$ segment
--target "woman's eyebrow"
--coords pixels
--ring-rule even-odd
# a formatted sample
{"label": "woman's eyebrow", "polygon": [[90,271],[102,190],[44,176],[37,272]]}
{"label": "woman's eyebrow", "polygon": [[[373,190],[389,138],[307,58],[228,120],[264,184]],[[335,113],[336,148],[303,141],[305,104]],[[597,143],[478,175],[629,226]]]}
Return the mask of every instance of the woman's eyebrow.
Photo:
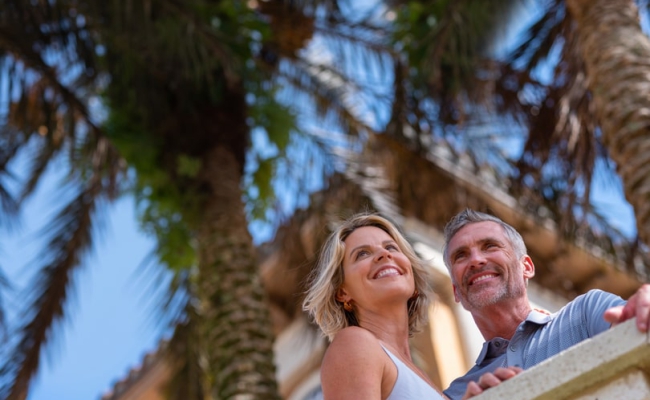
{"label": "woman's eyebrow", "polygon": [[349,253],[349,255],[351,255],[355,253],[357,251],[364,248],[365,248],[369,246],[367,244],[364,244],[357,246],[351,249]]}

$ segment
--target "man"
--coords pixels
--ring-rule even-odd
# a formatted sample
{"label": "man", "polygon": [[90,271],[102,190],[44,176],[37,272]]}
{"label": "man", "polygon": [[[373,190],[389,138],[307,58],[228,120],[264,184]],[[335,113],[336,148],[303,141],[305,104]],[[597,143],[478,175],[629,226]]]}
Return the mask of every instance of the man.
{"label": "man", "polygon": [[627,302],[615,295],[599,290],[593,290],[573,300],[557,313],[550,315],[543,311],[532,309],[527,296],[527,281],[534,276],[535,268],[520,234],[511,226],[493,216],[468,209],[455,216],[445,227],[445,246],[443,252],[444,261],[451,275],[455,300],[471,313],[481,333],[486,341],[474,367],[465,375],[453,381],[445,393],[450,399],[468,398],[514,375],[519,371],[533,366],[565,349],[608,329],[614,324],[636,317],[638,330],[647,332],[650,321],[650,285],[644,284]]}

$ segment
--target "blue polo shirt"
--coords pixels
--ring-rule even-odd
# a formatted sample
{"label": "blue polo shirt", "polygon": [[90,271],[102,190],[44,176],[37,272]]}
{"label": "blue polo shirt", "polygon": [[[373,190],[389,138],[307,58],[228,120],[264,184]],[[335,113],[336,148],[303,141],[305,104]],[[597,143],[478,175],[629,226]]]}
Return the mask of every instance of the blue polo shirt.
{"label": "blue polo shirt", "polygon": [[625,304],[624,300],[618,296],[599,290],[592,290],[582,295],[577,297],[556,313],[549,315],[533,310],[528,316],[518,327],[511,340],[496,337],[484,344],[474,366],[463,376],[454,380],[444,394],[453,400],[462,398],[468,382],[477,381],[484,373],[494,371],[497,367],[516,366],[527,369],[586,339],[590,338],[610,328],[610,324],[603,319],[603,314],[608,308]]}

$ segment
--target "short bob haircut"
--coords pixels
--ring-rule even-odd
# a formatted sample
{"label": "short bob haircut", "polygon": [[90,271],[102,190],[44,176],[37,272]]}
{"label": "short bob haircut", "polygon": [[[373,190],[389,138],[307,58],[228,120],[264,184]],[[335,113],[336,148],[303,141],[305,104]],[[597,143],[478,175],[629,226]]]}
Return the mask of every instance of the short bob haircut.
{"label": "short bob haircut", "polygon": [[409,319],[409,336],[413,335],[427,320],[428,308],[432,294],[428,269],[423,260],[418,257],[413,248],[396,226],[387,219],[376,214],[363,213],[352,216],[342,223],[329,237],[322,248],[317,265],[309,277],[307,293],[303,303],[303,307],[320,327],[331,342],[337,332],[348,326],[359,326],[355,310],[347,311],[343,308],[343,304],[336,300],[336,293],[344,281],[343,261],[345,252],[345,241],[352,232],[361,227],[376,227],[386,232],[397,244],[402,252],[409,260],[411,264],[416,288],[418,295],[408,300],[407,304]]}

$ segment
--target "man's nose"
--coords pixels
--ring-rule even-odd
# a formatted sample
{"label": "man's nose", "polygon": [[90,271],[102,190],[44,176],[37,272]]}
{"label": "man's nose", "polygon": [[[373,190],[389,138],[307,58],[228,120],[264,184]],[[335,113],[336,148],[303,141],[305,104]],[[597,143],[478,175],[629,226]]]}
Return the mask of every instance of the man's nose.
{"label": "man's nose", "polygon": [[479,250],[472,250],[469,255],[469,263],[470,267],[479,267],[484,265],[487,261],[485,255]]}

